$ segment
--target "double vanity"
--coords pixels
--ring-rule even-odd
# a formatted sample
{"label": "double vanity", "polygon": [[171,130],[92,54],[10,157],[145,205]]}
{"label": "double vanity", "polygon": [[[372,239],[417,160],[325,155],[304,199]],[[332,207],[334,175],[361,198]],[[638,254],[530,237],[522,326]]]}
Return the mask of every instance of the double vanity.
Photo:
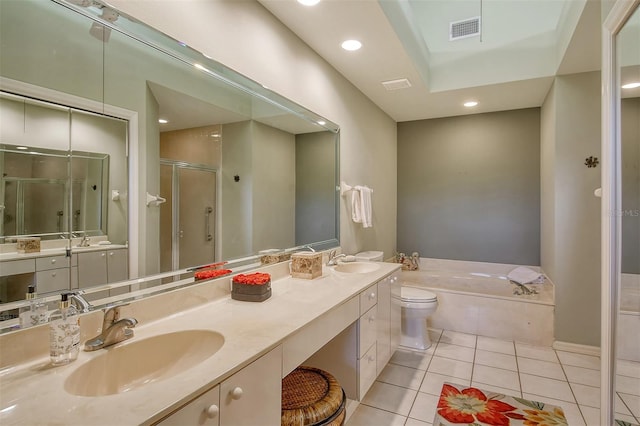
{"label": "double vanity", "polygon": [[[400,307],[393,304],[391,294],[399,291],[399,265],[387,263],[355,263],[341,268],[324,266],[322,277],[311,280],[290,278],[288,262],[259,269],[272,275],[272,297],[260,303],[231,300],[229,276],[133,301],[120,307],[121,317],[131,317],[138,321],[133,338],[104,349],[81,353],[76,361],[61,367],[51,367],[48,357],[48,328],[41,326],[0,336],[0,350],[2,355],[0,424],[148,424],[279,425],[281,410],[281,379],[300,365],[310,365],[327,370],[340,382],[349,400],[348,410],[352,410],[370,387],[397,347],[400,334]],[[80,317],[82,343],[100,333],[103,312],[95,311]]]}

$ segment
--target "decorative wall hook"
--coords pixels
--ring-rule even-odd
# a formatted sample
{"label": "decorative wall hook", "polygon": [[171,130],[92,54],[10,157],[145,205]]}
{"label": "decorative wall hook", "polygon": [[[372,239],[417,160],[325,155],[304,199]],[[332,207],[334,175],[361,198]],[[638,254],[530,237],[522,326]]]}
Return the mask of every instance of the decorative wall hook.
{"label": "decorative wall hook", "polygon": [[584,164],[589,168],[596,168],[599,163],[599,161],[597,157],[589,156],[591,157],[586,158],[586,159]]}

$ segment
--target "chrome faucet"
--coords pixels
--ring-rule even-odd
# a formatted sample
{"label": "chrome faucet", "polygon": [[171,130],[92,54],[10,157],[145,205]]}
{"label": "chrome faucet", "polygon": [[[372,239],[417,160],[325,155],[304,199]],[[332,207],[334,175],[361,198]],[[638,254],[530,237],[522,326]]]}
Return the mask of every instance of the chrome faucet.
{"label": "chrome faucet", "polygon": [[342,254],[336,255],[336,250],[332,250],[329,252],[327,266],[334,266],[338,264],[338,259],[348,256],[346,254]]}
{"label": "chrome faucet", "polygon": [[85,313],[90,311],[92,306],[82,295],[80,292],[72,292],[69,296],[71,302],[76,308],[80,313]]}
{"label": "chrome faucet", "polygon": [[78,247],[87,247],[90,245],[90,241],[89,238],[86,233],[85,233],[82,238],[82,239],[78,245]]}
{"label": "chrome faucet", "polygon": [[120,308],[126,305],[118,305],[105,310],[101,334],[85,342],[84,351],[92,351],[107,347],[128,339],[134,336],[134,332],[132,329],[139,322],[134,318],[126,318],[120,319]]}

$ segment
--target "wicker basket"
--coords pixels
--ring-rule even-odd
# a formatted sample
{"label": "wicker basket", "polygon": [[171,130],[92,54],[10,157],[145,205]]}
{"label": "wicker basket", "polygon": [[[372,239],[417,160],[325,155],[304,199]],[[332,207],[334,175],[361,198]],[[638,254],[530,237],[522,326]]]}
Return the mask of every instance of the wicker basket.
{"label": "wicker basket", "polygon": [[325,371],[312,367],[300,366],[284,378],[282,382],[282,401],[281,424],[285,426],[343,426],[346,413],[345,407],[346,397],[340,385],[332,375]]}

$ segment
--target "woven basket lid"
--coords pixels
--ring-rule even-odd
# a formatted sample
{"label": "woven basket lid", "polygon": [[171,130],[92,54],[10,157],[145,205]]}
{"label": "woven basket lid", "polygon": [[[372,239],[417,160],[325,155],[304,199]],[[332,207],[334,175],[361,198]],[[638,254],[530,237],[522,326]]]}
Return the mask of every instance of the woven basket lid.
{"label": "woven basket lid", "polygon": [[343,394],[341,386],[333,376],[324,370],[311,367],[300,366],[282,380],[282,425],[311,425],[329,418],[340,408],[343,401]]}

